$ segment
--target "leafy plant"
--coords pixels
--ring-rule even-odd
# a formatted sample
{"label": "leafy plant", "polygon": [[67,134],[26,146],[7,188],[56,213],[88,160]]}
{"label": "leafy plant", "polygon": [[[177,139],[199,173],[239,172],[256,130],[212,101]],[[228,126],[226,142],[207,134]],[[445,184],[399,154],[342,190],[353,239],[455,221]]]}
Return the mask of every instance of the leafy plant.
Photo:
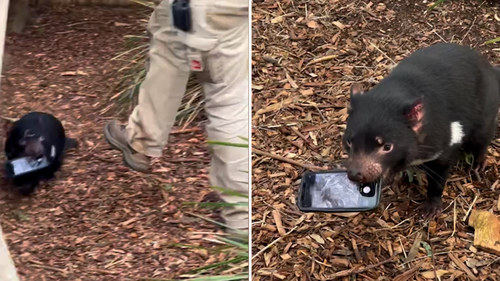
{"label": "leafy plant", "polygon": [[[223,246],[214,248],[207,248],[200,246],[173,244],[172,246],[180,247],[186,249],[202,249],[210,253],[218,254],[225,253],[228,258],[224,261],[217,262],[197,268],[178,277],[183,280],[194,281],[220,281],[243,280],[248,280],[249,270],[249,237],[248,233],[231,227],[225,224],[192,212],[185,212],[186,214],[209,222],[228,230],[226,234],[214,233],[215,238],[213,241]],[[244,203],[230,203],[222,202],[212,203],[214,202],[207,203],[189,202],[183,204],[185,205],[195,205],[201,208],[220,208],[236,206],[248,206],[248,200]],[[213,186],[211,188],[225,194],[248,199],[248,194],[244,194],[222,187]],[[242,148],[249,148],[249,144],[243,144],[224,142],[208,141],[209,144],[235,147]],[[146,278],[140,280],[161,281],[171,281],[170,279]],[[169,186],[161,187],[166,190],[172,188]],[[248,142],[247,138],[240,138],[242,139]]]}
{"label": "leafy plant", "polygon": [[[234,233],[236,233],[236,236],[232,238],[228,238],[221,235],[217,235],[217,241],[226,245],[228,250],[232,257],[228,261],[219,262],[196,269],[186,275],[180,276],[190,278],[186,280],[194,281],[209,280],[219,281],[242,280],[248,280],[249,252],[249,241],[248,234],[240,231],[236,229],[232,229],[228,226],[224,224],[199,215],[190,213],[190,215],[200,218],[218,225],[224,228],[229,229]],[[197,203],[199,207],[222,207],[241,206],[242,203]],[[226,194],[240,197],[248,199],[248,195],[239,193],[222,187],[213,187],[211,188]],[[228,146],[243,148],[249,148],[248,144],[241,144],[224,142],[208,141],[208,144]],[[210,275],[202,275],[206,273],[213,273]],[[247,141],[249,139],[241,138]],[[248,200],[247,203],[243,203],[248,206]],[[229,274],[236,271],[237,273]]]}

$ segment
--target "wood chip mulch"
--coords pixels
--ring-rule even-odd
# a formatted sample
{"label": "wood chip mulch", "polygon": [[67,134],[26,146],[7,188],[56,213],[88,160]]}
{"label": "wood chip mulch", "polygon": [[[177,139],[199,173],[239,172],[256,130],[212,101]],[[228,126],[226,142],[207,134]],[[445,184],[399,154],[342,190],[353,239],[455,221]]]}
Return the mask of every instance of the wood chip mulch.
{"label": "wood chip mulch", "polygon": [[296,1],[262,0],[253,2],[253,44],[252,48],[253,68],[253,211],[252,280],[500,280],[500,257],[473,247],[474,230],[468,227],[464,219],[472,208],[489,211],[499,216],[499,189],[500,134],[489,148],[489,166],[480,181],[467,165],[459,165],[454,169],[443,195],[444,211],[438,219],[429,222],[422,219],[418,212],[419,202],[425,195],[425,189],[401,180],[392,186],[384,188],[381,205],[376,211],[356,214],[304,214],[296,208],[297,189],[302,173],[313,166],[326,169],[342,163],[343,156],[340,141],[345,126],[348,89],[353,82],[358,81],[374,84],[381,80],[396,63],[417,49],[439,42],[454,42],[469,45],[483,52],[493,63],[500,64],[499,44],[483,45],[485,41],[498,37],[500,33],[499,6],[481,1],[445,1],[433,11],[425,13],[430,4],[427,0],[373,1],[332,0]]}
{"label": "wood chip mulch", "polygon": [[[212,224],[187,213],[191,212],[213,218],[212,212],[183,203],[198,202],[208,193],[208,171],[209,153],[206,147],[203,123],[196,122],[183,132],[173,134],[162,158],[154,162],[154,173],[144,174],[132,171],[123,165],[121,155],[109,147],[103,136],[103,125],[113,116],[110,111],[106,116],[100,113],[108,106],[110,97],[114,95],[113,88],[122,75],[116,72],[123,65],[109,60],[126,49],[125,35],[139,35],[145,32],[144,14],[151,12],[142,8],[56,7],[43,9],[23,35],[10,35],[7,39],[6,51],[11,54],[2,79],[1,115],[5,117],[19,117],[30,111],[43,111],[52,113],[62,120],[70,137],[78,138],[81,147],[68,153],[58,178],[44,185],[30,198],[20,198],[8,189],[4,178],[0,179],[3,187],[0,193],[0,221],[12,254],[22,280],[93,281],[109,281],[146,280],[145,278],[175,278],[194,269],[228,259],[227,254],[219,251],[221,246],[210,241],[220,229]],[[125,113],[118,117],[123,122],[128,121]]]}

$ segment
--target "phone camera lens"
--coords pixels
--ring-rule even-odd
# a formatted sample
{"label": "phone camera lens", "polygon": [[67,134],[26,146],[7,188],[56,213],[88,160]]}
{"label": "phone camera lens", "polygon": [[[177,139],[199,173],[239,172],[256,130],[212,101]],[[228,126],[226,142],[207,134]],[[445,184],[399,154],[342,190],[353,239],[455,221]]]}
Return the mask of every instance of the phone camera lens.
{"label": "phone camera lens", "polygon": [[376,193],[375,190],[376,187],[371,184],[366,184],[368,185],[363,185],[359,186],[359,191],[362,196],[367,197],[373,197],[375,194]]}
{"label": "phone camera lens", "polygon": [[363,190],[363,193],[368,194],[370,193],[371,189],[369,186],[364,186],[362,190]]}

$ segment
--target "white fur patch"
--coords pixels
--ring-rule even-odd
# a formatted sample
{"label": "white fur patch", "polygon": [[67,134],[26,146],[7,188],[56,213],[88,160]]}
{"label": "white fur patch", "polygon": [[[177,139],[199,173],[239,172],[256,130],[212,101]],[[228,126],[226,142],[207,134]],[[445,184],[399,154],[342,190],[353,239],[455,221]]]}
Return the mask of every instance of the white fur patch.
{"label": "white fur patch", "polygon": [[439,152],[437,153],[431,157],[427,159],[417,159],[411,162],[410,165],[411,166],[417,166],[425,163],[428,162],[435,160],[440,156],[442,152]]}
{"label": "white fur patch", "polygon": [[462,125],[457,121],[450,123],[451,132],[450,145],[451,146],[461,143],[464,136],[464,133]]}

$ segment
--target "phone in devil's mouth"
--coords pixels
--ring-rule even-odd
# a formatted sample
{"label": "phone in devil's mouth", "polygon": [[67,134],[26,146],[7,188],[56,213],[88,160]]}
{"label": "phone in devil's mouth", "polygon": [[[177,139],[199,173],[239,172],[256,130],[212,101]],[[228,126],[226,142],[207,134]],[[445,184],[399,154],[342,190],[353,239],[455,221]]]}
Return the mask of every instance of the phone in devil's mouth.
{"label": "phone in devil's mouth", "polygon": [[303,212],[356,212],[369,211],[374,209],[379,206],[382,184],[381,179],[376,182],[367,184],[361,184],[353,182],[349,180],[346,171],[332,171],[328,172],[306,172],[301,179],[297,203],[298,208]]}
{"label": "phone in devil's mouth", "polygon": [[50,163],[46,157],[42,157],[38,159],[34,160],[29,157],[22,157],[5,162],[5,167],[7,171],[8,176],[12,178],[17,178],[17,177],[29,175],[31,173],[44,169],[50,165]]}

